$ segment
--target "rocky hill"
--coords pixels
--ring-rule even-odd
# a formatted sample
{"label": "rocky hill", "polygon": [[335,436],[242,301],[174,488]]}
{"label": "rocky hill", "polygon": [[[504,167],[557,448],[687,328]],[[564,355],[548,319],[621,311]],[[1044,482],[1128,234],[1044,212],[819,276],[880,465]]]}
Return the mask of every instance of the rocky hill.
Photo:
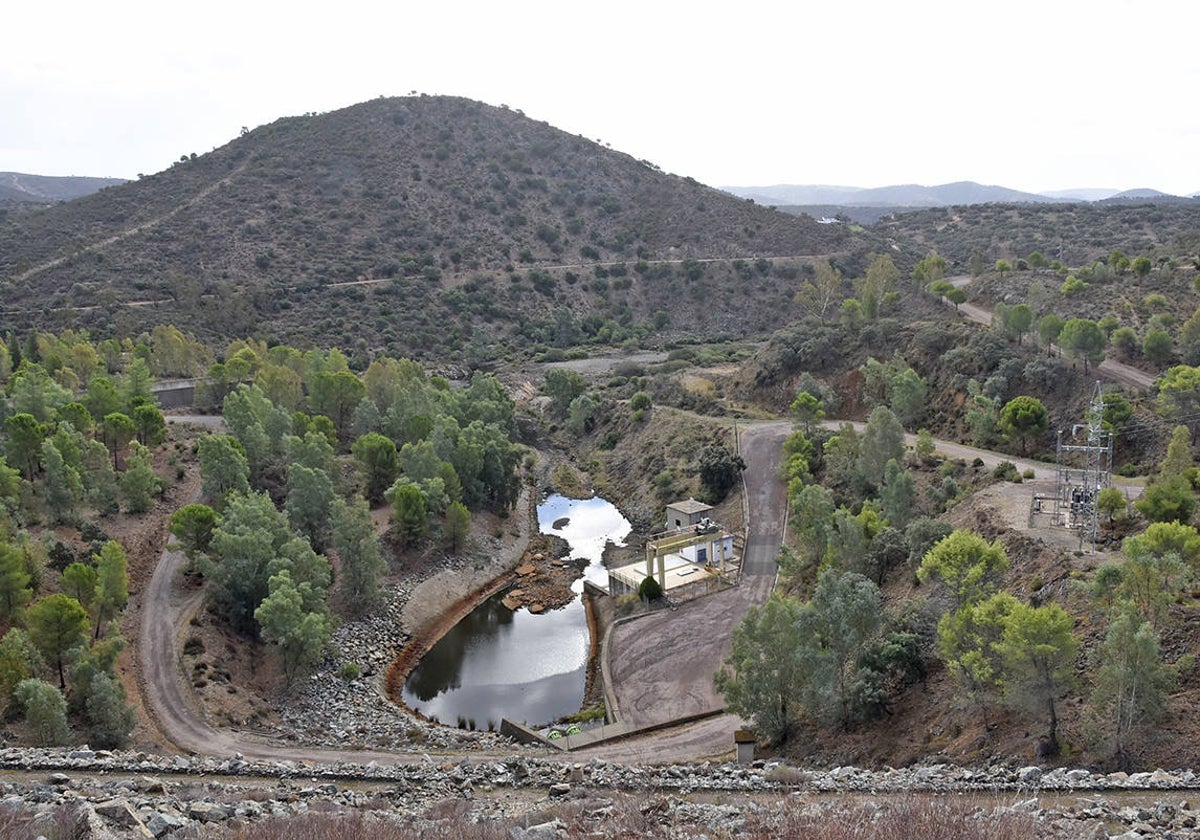
{"label": "rocky hill", "polygon": [[420,97],[376,100],[331,113],[280,119],[203,156],[184,159],[164,172],[36,213],[8,219],[0,228],[0,274],[9,284],[1,326],[82,326],[129,333],[152,323],[174,322],[212,339],[250,334],[302,343],[319,335],[324,342],[428,357],[458,355],[470,344],[473,358],[493,356],[499,347],[555,341],[557,331],[577,329],[641,336],[651,332],[764,334],[789,320],[794,278],[813,256],[840,254],[849,261],[872,245],[861,233],[760,207],[502,108],[456,98]]}

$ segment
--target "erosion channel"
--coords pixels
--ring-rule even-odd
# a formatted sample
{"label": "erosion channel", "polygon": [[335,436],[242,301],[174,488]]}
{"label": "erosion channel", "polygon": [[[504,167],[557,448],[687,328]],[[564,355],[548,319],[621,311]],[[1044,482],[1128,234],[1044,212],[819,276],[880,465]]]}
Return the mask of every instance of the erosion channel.
{"label": "erosion channel", "polygon": [[588,561],[582,576],[571,585],[577,596],[562,608],[536,613],[524,608],[512,610],[503,603],[507,591],[501,591],[483,601],[430,649],[405,680],[402,695],[405,705],[429,718],[450,725],[481,729],[498,728],[503,717],[536,726],[546,724],[579,710],[584,700],[590,642],[586,610],[581,595],[585,578],[601,586],[607,586],[607,572],[601,561],[606,543],[622,544],[632,526],[611,503],[599,497],[578,501],[554,494],[536,508],[540,532],[557,535],[568,543],[571,557]]}

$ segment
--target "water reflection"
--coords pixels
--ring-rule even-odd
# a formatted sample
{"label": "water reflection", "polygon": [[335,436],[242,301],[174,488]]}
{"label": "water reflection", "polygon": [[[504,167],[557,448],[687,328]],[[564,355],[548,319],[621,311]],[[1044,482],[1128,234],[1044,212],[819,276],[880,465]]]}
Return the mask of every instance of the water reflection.
{"label": "water reflection", "polygon": [[[622,546],[632,527],[617,508],[607,501],[597,496],[584,500],[569,499],[560,495],[552,495],[537,509],[540,532],[561,536],[569,544],[571,558],[584,558],[590,561],[584,573],[585,579],[607,587],[607,571],[602,564],[603,551],[608,541]],[[553,524],[563,519],[568,520],[563,527],[556,529]],[[582,578],[574,587],[577,592],[582,592]]]}
{"label": "water reflection", "polygon": [[[475,609],[434,646],[407,678],[402,695],[407,705],[450,726],[471,721],[482,730],[506,717],[536,725],[546,723],[578,710],[583,702],[589,642],[585,608],[578,597],[560,609],[534,615],[523,609],[513,612],[501,604],[504,593],[498,593]],[[603,499],[570,500],[556,494],[537,507],[540,531],[555,534],[568,541],[571,557],[588,559],[585,577],[606,585],[607,575],[600,559],[607,541],[621,542],[632,528],[616,508]],[[582,578],[572,585],[576,592],[582,591]],[[552,526],[565,518],[569,521],[557,530]]]}

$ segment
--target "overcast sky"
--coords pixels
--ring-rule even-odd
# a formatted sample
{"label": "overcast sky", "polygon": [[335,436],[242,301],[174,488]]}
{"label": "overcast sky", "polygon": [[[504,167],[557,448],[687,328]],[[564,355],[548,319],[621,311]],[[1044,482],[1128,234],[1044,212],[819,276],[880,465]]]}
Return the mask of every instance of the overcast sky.
{"label": "overcast sky", "polygon": [[278,117],[342,108],[374,97],[422,93],[458,95],[508,107],[710,185],[831,184],[866,187],[968,180],[1032,191],[1084,187],[1153,188],[1177,194],[1200,192],[1200,50],[1194,44],[1200,8],[1189,0],[1009,0],[990,4],[934,0],[744,0],[720,4],[609,0],[601,3],[431,0],[386,3],[349,0],[320,4],[214,0],[195,3],[13,0],[5,5],[0,53],[0,171],[130,178],[162,170],[184,153],[204,153]]}

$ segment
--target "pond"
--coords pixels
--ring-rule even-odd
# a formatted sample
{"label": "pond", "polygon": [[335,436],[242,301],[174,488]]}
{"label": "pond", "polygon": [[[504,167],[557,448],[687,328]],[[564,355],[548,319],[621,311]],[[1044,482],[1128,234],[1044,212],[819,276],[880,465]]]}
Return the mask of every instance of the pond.
{"label": "pond", "polygon": [[599,497],[578,501],[554,494],[537,507],[539,531],[563,538],[569,545],[570,557],[587,559],[588,565],[572,587],[578,596],[562,608],[534,615],[525,609],[511,611],[501,603],[505,593],[500,592],[483,602],[431,648],[407,677],[402,694],[405,704],[429,718],[448,725],[479,729],[498,728],[502,717],[538,726],[579,710],[584,700],[590,642],[585,606],[579,596],[586,578],[604,587],[608,575],[602,563],[602,552],[609,541],[622,545],[632,526],[611,503]]}

